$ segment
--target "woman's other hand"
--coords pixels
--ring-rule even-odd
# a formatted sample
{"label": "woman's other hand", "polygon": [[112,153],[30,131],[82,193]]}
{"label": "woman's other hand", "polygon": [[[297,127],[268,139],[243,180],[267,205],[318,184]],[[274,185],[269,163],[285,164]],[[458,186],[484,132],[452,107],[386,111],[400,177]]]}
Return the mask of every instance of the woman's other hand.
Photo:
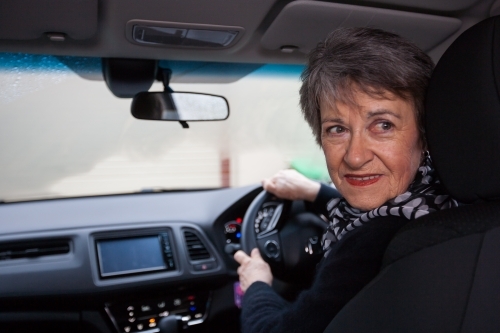
{"label": "woman's other hand", "polygon": [[270,178],[262,180],[263,189],[283,199],[294,200],[304,200],[312,202],[315,200],[320,188],[320,184],[317,182],[309,179],[293,169],[288,169],[280,171]]}
{"label": "woman's other hand", "polygon": [[258,249],[254,248],[251,252],[251,255],[249,256],[244,252],[240,250],[234,254],[234,258],[240,265],[237,271],[239,277],[240,283],[240,287],[244,293],[253,282],[261,281],[269,285],[272,285],[273,276],[271,272],[270,266],[263,260]]}

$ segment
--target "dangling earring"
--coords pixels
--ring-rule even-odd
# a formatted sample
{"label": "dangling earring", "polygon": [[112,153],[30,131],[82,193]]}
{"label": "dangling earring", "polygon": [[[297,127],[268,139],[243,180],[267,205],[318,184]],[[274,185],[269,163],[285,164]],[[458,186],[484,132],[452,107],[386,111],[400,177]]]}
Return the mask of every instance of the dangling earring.
{"label": "dangling earring", "polygon": [[426,160],[429,158],[430,154],[428,150],[424,150],[426,151],[422,151],[422,158],[421,165],[425,164]]}

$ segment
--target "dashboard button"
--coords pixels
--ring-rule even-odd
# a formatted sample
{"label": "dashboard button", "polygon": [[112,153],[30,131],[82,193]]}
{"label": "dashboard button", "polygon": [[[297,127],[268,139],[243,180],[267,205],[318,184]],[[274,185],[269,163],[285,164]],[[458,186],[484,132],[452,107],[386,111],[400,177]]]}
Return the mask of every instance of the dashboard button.
{"label": "dashboard button", "polygon": [[212,269],[216,268],[215,267],[215,263],[211,262],[212,263],[207,263],[194,265],[194,270],[197,271],[204,271]]}
{"label": "dashboard button", "polygon": [[172,259],[168,259],[168,265],[171,269],[172,268],[174,267],[174,263]]}
{"label": "dashboard button", "polygon": [[264,247],[265,254],[270,258],[278,258],[280,253],[279,250],[280,250],[279,247],[278,243],[274,240],[271,240],[267,241]]}

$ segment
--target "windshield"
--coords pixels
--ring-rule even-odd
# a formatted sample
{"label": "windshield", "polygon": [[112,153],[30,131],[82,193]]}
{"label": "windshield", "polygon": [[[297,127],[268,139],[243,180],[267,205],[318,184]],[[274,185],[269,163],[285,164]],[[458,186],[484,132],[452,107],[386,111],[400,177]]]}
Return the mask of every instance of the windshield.
{"label": "windshield", "polygon": [[[171,86],[174,91],[191,91],[225,96],[230,106],[230,117],[225,121],[189,123],[190,129],[183,129],[179,123],[134,119],[130,113],[131,99],[119,99],[111,93],[102,79],[100,58],[75,58],[17,54],[0,54],[0,200],[9,201],[136,192],[163,189],[167,190],[233,187],[257,183],[283,168],[293,167],[310,177],[322,180],[328,179],[323,156],[300,112],[298,95],[302,66],[270,65],[259,66],[241,65],[226,66],[223,70],[196,75],[174,76]],[[163,86],[156,82],[149,91],[163,91]]]}

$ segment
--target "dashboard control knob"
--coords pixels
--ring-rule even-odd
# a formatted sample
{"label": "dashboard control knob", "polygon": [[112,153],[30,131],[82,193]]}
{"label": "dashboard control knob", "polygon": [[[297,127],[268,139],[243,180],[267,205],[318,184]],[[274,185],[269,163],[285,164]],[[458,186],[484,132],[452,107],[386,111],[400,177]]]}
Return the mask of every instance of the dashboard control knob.
{"label": "dashboard control knob", "polygon": [[225,252],[228,254],[232,255],[236,252],[241,249],[241,245],[239,244],[230,243],[225,245]]}

